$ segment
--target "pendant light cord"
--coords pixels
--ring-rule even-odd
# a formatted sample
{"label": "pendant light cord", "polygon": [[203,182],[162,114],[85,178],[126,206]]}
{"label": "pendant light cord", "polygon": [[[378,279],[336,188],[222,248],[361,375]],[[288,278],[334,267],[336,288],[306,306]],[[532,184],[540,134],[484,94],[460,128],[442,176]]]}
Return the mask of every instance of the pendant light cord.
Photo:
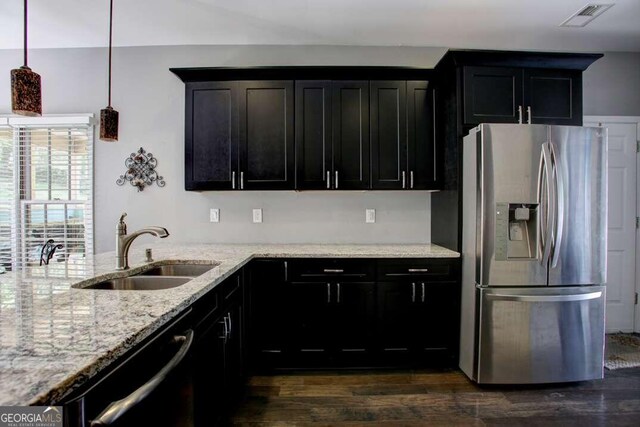
{"label": "pendant light cord", "polygon": [[27,11],[28,9],[27,4],[27,0],[24,0],[24,15],[23,13],[24,21],[23,29],[24,33],[24,67],[28,67],[27,46]]}
{"label": "pendant light cord", "polygon": [[[109,44],[108,67],[108,106],[111,107],[111,80],[112,58],[112,34],[113,12],[113,0],[110,0],[110,7],[109,30]],[[25,52],[25,59],[26,57],[26,50]]]}

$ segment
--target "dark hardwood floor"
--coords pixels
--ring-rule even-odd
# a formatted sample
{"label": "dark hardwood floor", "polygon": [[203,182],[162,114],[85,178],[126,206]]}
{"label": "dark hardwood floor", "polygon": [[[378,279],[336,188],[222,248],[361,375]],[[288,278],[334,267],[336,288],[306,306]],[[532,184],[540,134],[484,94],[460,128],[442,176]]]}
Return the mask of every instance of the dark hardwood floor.
{"label": "dark hardwood floor", "polygon": [[606,371],[604,380],[550,386],[506,387],[479,387],[471,382],[458,370],[380,372],[331,372],[265,376],[255,376],[249,379],[246,396],[235,410],[230,420],[230,425],[249,426],[278,426],[301,425],[327,426],[336,425],[377,425],[400,426],[426,425],[431,426],[582,426],[640,426],[640,368]]}

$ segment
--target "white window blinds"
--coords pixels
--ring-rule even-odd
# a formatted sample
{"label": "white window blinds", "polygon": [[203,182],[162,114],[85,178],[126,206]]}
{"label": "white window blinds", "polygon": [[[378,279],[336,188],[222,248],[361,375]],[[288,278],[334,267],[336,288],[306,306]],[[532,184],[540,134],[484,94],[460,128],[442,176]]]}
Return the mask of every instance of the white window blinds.
{"label": "white window blinds", "polygon": [[20,119],[8,118],[8,126],[0,126],[0,160],[4,166],[0,176],[0,261],[5,268],[17,269],[27,266],[39,265],[43,246],[51,238],[56,245],[63,245],[56,252],[49,265],[49,274],[59,269],[61,274],[69,275],[75,267],[84,266],[85,256],[93,254],[93,128],[89,117],[71,118],[57,117]]}

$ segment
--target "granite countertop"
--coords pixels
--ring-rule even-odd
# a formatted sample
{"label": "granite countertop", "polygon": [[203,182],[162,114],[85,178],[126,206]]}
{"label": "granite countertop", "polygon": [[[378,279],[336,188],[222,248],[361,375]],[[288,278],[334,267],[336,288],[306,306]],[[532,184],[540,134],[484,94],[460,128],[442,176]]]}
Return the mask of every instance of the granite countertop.
{"label": "granite countertop", "polygon": [[[97,255],[85,260],[58,263],[0,275],[0,406],[57,403],[66,395],[152,333],[253,258],[338,257],[401,258],[458,258],[460,254],[436,245],[323,245],[285,244],[263,245],[172,244],[167,239],[151,246],[155,262],[144,263],[144,246],[134,244],[129,254],[131,269],[124,272],[114,270],[115,252]],[[75,289],[70,286],[81,282],[86,285],[110,278],[128,276],[157,264],[186,262],[184,261],[215,262],[221,263],[206,273],[181,286],[167,290],[131,291]]]}

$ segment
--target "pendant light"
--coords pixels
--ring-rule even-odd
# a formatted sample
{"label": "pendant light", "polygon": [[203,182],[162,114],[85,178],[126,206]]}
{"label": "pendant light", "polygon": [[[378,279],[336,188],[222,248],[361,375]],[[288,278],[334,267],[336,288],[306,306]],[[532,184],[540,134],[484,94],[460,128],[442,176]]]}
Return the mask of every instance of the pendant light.
{"label": "pendant light", "polygon": [[113,15],[113,0],[110,0],[109,36],[108,73],[108,106],[100,111],[100,139],[104,141],[111,142],[118,140],[118,129],[119,115],[118,111],[114,110],[111,105],[111,89],[112,53],[112,37]]}
{"label": "pendant light", "polygon": [[41,116],[42,112],[41,79],[40,75],[32,71],[28,66],[27,43],[27,12],[28,8],[27,4],[27,0],[24,0],[24,65],[17,69],[11,69],[11,76],[12,106],[12,112],[16,114],[28,116]]}

